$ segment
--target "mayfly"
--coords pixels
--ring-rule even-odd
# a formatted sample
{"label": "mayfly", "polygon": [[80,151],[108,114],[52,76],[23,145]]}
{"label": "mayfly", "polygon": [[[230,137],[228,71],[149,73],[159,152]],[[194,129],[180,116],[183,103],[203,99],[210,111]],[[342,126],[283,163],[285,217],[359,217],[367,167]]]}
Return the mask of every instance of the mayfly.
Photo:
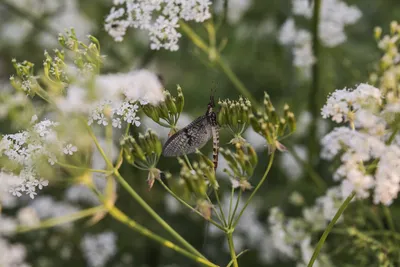
{"label": "mayfly", "polygon": [[216,117],[216,113],[212,110],[215,106],[213,93],[212,93],[205,115],[199,117],[191,123],[171,136],[164,145],[163,150],[163,155],[169,157],[176,157],[192,153],[201,148],[209,141],[212,136],[213,140],[213,155],[214,169],[216,169],[218,164],[219,138],[219,129]]}

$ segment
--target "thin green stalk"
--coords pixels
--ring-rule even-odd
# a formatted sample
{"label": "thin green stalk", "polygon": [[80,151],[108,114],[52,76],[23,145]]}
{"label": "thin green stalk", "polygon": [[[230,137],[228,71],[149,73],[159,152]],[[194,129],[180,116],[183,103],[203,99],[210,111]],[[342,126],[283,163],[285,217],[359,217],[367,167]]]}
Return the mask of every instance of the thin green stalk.
{"label": "thin green stalk", "polygon": [[229,79],[240,93],[245,97],[250,100],[253,106],[257,108],[259,106],[258,102],[247,89],[244,85],[238,78],[236,75],[229,66],[229,65],[225,63],[223,59],[219,56],[216,57],[216,62],[224,73]]}
{"label": "thin green stalk", "polygon": [[218,266],[210,262],[202,257],[197,256],[191,253],[171,242],[155,234],[146,228],[138,224],[123,213],[115,207],[109,208],[109,213],[116,219],[121,222],[143,235],[159,243],[164,246],[169,248],[195,261],[200,263],[205,266],[214,267],[218,267]]}
{"label": "thin green stalk", "polygon": [[186,154],[183,155],[183,156],[186,162],[190,168],[192,171],[193,169],[193,167],[191,163]]}
{"label": "thin green stalk", "polygon": [[66,163],[56,162],[56,164],[62,167],[68,168],[71,169],[82,170],[92,172],[101,173],[110,174],[113,173],[107,170],[94,169],[82,167],[71,165]]}
{"label": "thin green stalk", "polygon": [[[178,196],[169,188],[165,185],[161,179],[157,179],[167,192],[170,194],[177,200],[182,204],[200,216],[204,218],[204,217],[201,212],[200,212],[194,208]],[[225,228],[210,218],[210,219],[207,220],[221,230],[225,232],[226,230]]]}
{"label": "thin green stalk", "polygon": [[66,223],[71,222],[91,216],[106,209],[102,206],[98,206],[92,208],[86,209],[75,213],[46,220],[35,226],[29,227],[20,227],[17,229],[17,233],[22,233],[31,231],[35,230],[44,229],[52,227]]}
{"label": "thin green stalk", "polygon": [[232,205],[234,194],[234,188],[232,185],[231,194],[230,200],[229,202],[229,206],[228,221],[228,226],[230,225],[232,216]]}
{"label": "thin green stalk", "polygon": [[320,57],[319,52],[320,46],[318,33],[319,27],[320,16],[321,2],[323,0],[314,0],[314,5],[312,27],[312,44],[313,54],[316,60],[312,67],[312,86],[309,94],[308,107],[311,113],[312,117],[312,121],[310,125],[309,132],[309,158],[308,162],[313,166],[319,154],[319,143],[317,135],[317,119],[319,115],[319,97],[320,73]]}
{"label": "thin green stalk", "polygon": [[223,210],[219,197],[218,192],[216,190],[212,190],[214,191],[214,194],[216,198],[219,209],[223,220],[222,222],[225,227],[227,226],[226,216],[225,215],[223,211]]}
{"label": "thin green stalk", "polygon": [[233,211],[229,225],[229,227],[232,227],[232,223],[233,224],[237,209],[239,205],[241,196],[242,194],[242,190],[239,190],[239,192],[235,206]]}
{"label": "thin green stalk", "polygon": [[220,67],[224,73],[229,79],[240,93],[247,98],[252,102],[253,106],[258,107],[258,103],[232,70],[224,61],[216,50],[211,48],[204,42],[200,36],[196,34],[190,26],[181,20],[179,23],[182,30],[196,46],[200,48],[204,52],[208,55],[211,53],[215,53],[215,56],[211,57]]}
{"label": "thin green stalk", "polygon": [[245,249],[247,250],[244,250],[237,255],[236,258],[231,260],[226,267],[230,267],[233,263],[235,259],[239,258],[241,256],[245,253],[249,251],[249,249]]}
{"label": "thin green stalk", "polygon": [[390,209],[386,206],[383,206],[383,209],[384,215],[391,231],[394,232],[396,232],[394,223],[391,213]]}
{"label": "thin green stalk", "polygon": [[237,257],[235,252],[233,240],[233,232],[229,232],[228,234],[227,232],[227,237],[228,241],[230,254],[233,261],[233,265],[234,267],[238,267],[239,266],[237,261]]}
{"label": "thin green stalk", "polygon": [[182,20],[180,20],[179,23],[182,30],[190,39],[193,43],[207,54],[209,53],[209,48],[206,43],[206,42],[203,41],[200,36],[195,33],[191,27]]}
{"label": "thin green stalk", "polygon": [[352,192],[345,200],[340,207],[336,213],[332,220],[328,225],[317,244],[312,256],[308,264],[308,267],[312,267],[319,254],[320,251],[327,237],[331,231],[337,221],[340,217],[351,201],[354,197],[356,192]]}
{"label": "thin green stalk", "polygon": [[399,130],[398,128],[395,128],[392,133],[388,140],[387,140],[386,144],[389,145],[392,143],[396,136]]}
{"label": "thin green stalk", "polygon": [[[217,216],[219,220],[222,224],[224,223],[222,218],[220,214],[218,212],[214,205],[212,205],[212,208],[214,212]],[[209,202],[209,203],[213,203],[212,202],[208,195],[206,195],[206,197]]]}
{"label": "thin green stalk", "polygon": [[140,205],[168,232],[178,241],[185,247],[189,250],[196,255],[205,259],[205,257],[181,236],[167,223],[140,197],[137,193],[125,180],[118,171],[115,168],[114,173],[118,181],[122,186],[138,203]]}
{"label": "thin green stalk", "polygon": [[241,210],[234,224],[233,223],[233,228],[235,228],[239,221],[242,215],[247,207],[254,196],[266,179],[269,172],[272,166],[273,160],[274,160],[275,150],[270,156],[269,162],[266,170],[263,176],[258,184],[250,196],[247,200],[244,206]]}

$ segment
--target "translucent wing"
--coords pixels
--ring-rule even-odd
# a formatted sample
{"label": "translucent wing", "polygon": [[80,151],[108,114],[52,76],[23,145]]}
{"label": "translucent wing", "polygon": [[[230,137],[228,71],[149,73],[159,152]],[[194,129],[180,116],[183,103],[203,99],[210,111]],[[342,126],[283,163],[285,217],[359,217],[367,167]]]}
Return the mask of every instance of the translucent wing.
{"label": "translucent wing", "polygon": [[170,137],[164,145],[163,150],[163,155],[169,157],[174,157],[192,153],[204,146],[207,142],[213,135],[212,130],[212,125],[209,121],[206,115],[205,115],[198,118],[187,126],[176,133]]}

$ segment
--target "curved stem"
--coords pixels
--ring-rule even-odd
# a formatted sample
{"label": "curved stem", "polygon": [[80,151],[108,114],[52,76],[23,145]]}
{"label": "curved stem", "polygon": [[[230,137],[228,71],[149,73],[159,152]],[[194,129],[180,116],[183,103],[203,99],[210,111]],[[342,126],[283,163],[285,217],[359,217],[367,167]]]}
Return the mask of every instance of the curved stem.
{"label": "curved stem", "polygon": [[224,61],[215,49],[211,49],[201,37],[195,33],[191,27],[187,24],[181,20],[179,23],[182,30],[189,38],[195,45],[208,55],[211,53],[215,53],[215,56],[211,57],[219,66],[224,73],[229,79],[240,93],[247,98],[252,102],[253,106],[258,107],[258,102],[256,101],[248,90],[231,69]]}
{"label": "curved stem", "polygon": [[233,266],[236,267],[238,267],[239,266],[237,261],[237,257],[235,252],[233,240],[233,234],[234,233],[230,232],[226,234],[228,235],[227,236],[228,242],[231,258],[233,262]]}
{"label": "curved stem", "polygon": [[216,61],[219,66],[224,73],[229,79],[239,92],[245,97],[250,100],[253,106],[257,108],[259,106],[258,101],[256,101],[252,95],[247,89],[244,85],[239,79],[229,66],[229,65],[225,63],[221,56],[217,56]]}
{"label": "curved stem", "polygon": [[[245,249],[247,250],[244,250],[237,255],[236,258],[236,259],[243,255],[245,253],[249,251],[249,249]],[[233,258],[228,264],[226,267],[229,267],[233,264],[234,260]]]}
{"label": "curved stem", "polygon": [[226,228],[227,224],[226,217],[223,211],[223,210],[219,197],[218,192],[216,190],[212,190],[214,191],[214,194],[216,198],[217,202],[222,218],[223,221],[220,223],[224,223],[223,224]]}
{"label": "curved stem", "polygon": [[178,241],[191,252],[200,257],[205,259],[205,257],[181,236],[167,223],[140,197],[137,193],[125,180],[118,171],[115,168],[114,173],[118,181],[122,186],[138,203],[141,206],[168,232]]}
{"label": "curved stem", "polygon": [[[169,188],[165,185],[161,179],[157,179],[167,192],[171,195],[178,201],[185,206],[200,216],[204,218],[204,217],[201,213],[186,202],[178,196]],[[226,229],[210,218],[210,219],[207,220],[218,228],[223,231],[226,231]]]}
{"label": "curved stem", "polygon": [[274,159],[275,151],[271,154],[267,168],[262,178],[250,196],[247,200],[244,206],[240,212],[238,216],[238,217],[233,225],[233,228],[235,228],[239,221],[244,211],[247,207],[249,204],[251,200],[259,189],[266,179],[269,172],[272,166],[273,161]]}
{"label": "curved stem", "polygon": [[349,204],[352,199],[354,198],[356,192],[352,192],[345,200],[340,207],[333,218],[331,222],[330,222],[325,230],[322,235],[319,241],[307,266],[308,267],[312,267],[315,261],[318,256],[321,249],[327,237],[331,231],[335,224],[342,214]]}
{"label": "curved stem", "polygon": [[239,190],[239,192],[235,206],[233,212],[231,216],[231,221],[230,219],[229,227],[231,227],[234,221],[234,220],[238,206],[239,206],[240,200],[242,194],[242,190]]}
{"label": "curved stem", "polygon": [[108,174],[113,173],[108,170],[93,169],[89,168],[81,167],[65,163],[58,162],[54,162],[58,165],[62,167],[71,169],[82,170],[91,172],[102,173]]}
{"label": "curved stem", "polygon": [[66,223],[74,221],[88,217],[97,213],[105,210],[106,209],[102,206],[99,206],[87,209],[86,209],[75,213],[46,220],[35,226],[29,227],[19,227],[17,230],[18,233],[22,233],[40,229],[43,229],[52,227]]}
{"label": "curved stem", "polygon": [[146,228],[138,224],[127,216],[125,214],[115,207],[110,207],[109,212],[114,218],[130,227],[131,228],[145,236],[159,243],[164,246],[169,248],[195,261],[200,263],[205,266],[214,267],[218,267],[218,266],[210,262],[202,257],[200,257],[188,252],[184,249],[165,239],[155,234]]}

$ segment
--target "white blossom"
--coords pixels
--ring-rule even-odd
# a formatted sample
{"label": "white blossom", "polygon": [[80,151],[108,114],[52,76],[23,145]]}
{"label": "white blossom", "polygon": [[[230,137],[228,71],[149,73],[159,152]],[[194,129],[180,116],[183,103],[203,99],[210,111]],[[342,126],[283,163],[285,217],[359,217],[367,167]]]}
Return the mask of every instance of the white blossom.
{"label": "white blossom", "polygon": [[[240,22],[240,20],[253,3],[253,0],[231,0],[228,5],[227,14],[227,19],[228,23],[232,24],[236,24]],[[215,2],[214,9],[217,14],[221,14],[224,11],[223,8],[224,1],[220,0],[216,1]]]}
{"label": "white blossom", "polygon": [[81,242],[81,248],[88,264],[88,266],[93,267],[101,267],[106,266],[107,262],[117,253],[117,246],[116,242],[118,237],[113,232],[105,232],[98,234],[85,234]]}
{"label": "white blossom", "polygon": [[67,144],[63,149],[63,153],[67,155],[74,155],[72,154],[78,151],[77,147],[71,144]]}
{"label": "white blossom", "polygon": [[211,17],[209,8],[211,4],[211,0],[193,0],[189,1],[183,0],[165,0],[149,1],[139,0],[129,1],[123,0],[114,2],[114,6],[105,20],[105,30],[113,37],[115,41],[122,41],[125,34],[126,34],[127,28],[132,27],[147,31],[151,42],[150,47],[153,49],[158,50],[162,48],[173,51],[179,50],[178,41],[181,36],[177,29],[179,28],[179,20],[202,22]]}
{"label": "white blossom", "polygon": [[[41,178],[37,171],[37,165],[39,164],[39,160],[44,157],[47,158],[49,163],[52,164],[57,160],[57,151],[62,154],[62,142],[58,138],[55,129],[59,124],[48,120],[44,120],[32,125],[31,129],[14,134],[5,134],[0,142],[0,154],[4,155],[10,160],[22,167],[18,175],[13,175],[9,173],[9,177],[13,177],[16,183],[8,187],[8,191],[17,197],[21,196],[23,192],[33,199],[37,194],[36,188],[40,190],[44,187],[48,185],[48,181]],[[34,116],[32,121],[35,122],[37,118]]]}

